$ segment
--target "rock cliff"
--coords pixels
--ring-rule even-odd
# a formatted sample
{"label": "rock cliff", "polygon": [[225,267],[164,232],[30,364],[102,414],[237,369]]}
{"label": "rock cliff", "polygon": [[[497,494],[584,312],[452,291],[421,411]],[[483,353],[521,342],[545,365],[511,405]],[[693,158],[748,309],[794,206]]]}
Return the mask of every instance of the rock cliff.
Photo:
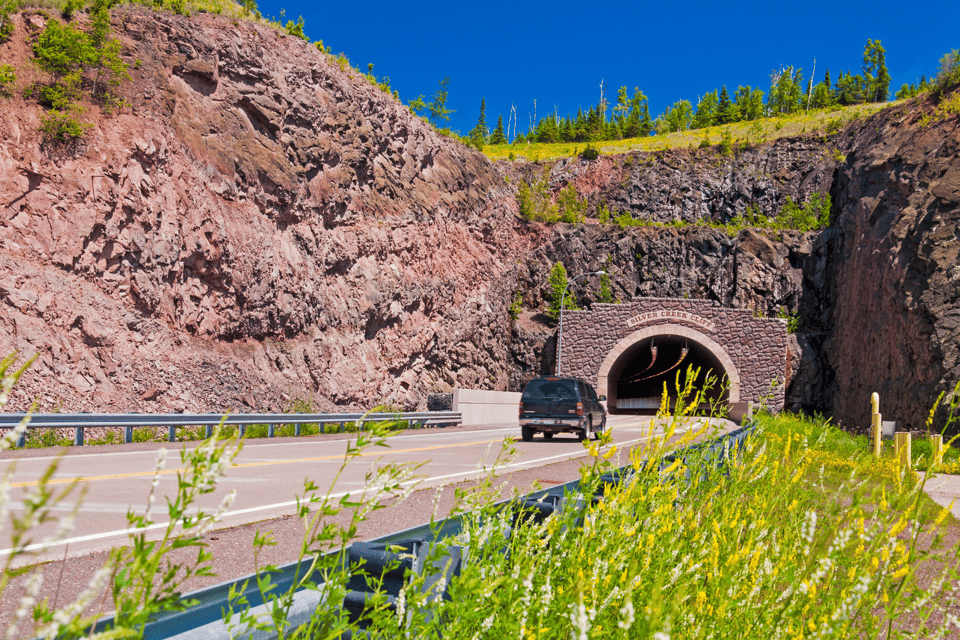
{"label": "rock cliff", "polygon": [[[114,27],[134,76],[124,90],[131,107],[109,119],[93,112],[96,126],[82,147],[64,149],[42,143],[37,132],[39,107],[18,97],[7,99],[0,129],[0,237],[4,246],[0,255],[0,350],[41,354],[18,398],[18,408],[39,395],[42,408],[189,410],[278,407],[290,396],[313,397],[321,408],[368,405],[383,399],[417,407],[424,393],[451,385],[507,385],[507,314],[517,255],[527,252],[543,234],[516,221],[512,191],[484,156],[439,135],[390,96],[297,37],[282,37],[272,28],[205,15],[186,18],[131,7],[114,10]],[[23,22],[45,19],[28,13],[3,52],[26,71]]]}

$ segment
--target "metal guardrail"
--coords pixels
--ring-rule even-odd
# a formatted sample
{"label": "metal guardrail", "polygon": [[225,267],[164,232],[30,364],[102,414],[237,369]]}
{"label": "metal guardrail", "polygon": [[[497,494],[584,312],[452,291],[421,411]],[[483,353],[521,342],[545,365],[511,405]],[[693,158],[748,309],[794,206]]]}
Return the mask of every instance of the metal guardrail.
{"label": "metal guardrail", "polygon": [[[74,446],[83,446],[85,428],[108,427],[125,427],[124,443],[133,442],[133,429],[147,427],[167,427],[169,442],[176,442],[176,428],[205,426],[205,436],[210,438],[214,426],[221,424],[238,427],[242,438],[247,426],[267,424],[267,437],[275,437],[276,426],[293,424],[295,428],[294,435],[300,437],[302,424],[318,424],[322,433],[326,433],[325,425],[339,425],[339,430],[344,432],[347,424],[401,420],[410,422],[419,427],[453,425],[462,422],[462,413],[429,411],[423,412],[387,413],[298,414],[294,413],[226,414],[188,414],[180,413],[160,414],[36,413],[31,415],[27,430],[50,428],[75,428]],[[15,428],[27,414],[23,413],[0,413],[0,429]],[[25,446],[25,433],[17,443],[18,448]]]}
{"label": "metal guardrail", "polygon": [[[266,605],[257,586],[257,580],[251,575],[186,594],[181,599],[195,601],[194,605],[183,610],[162,612],[143,627],[143,640],[227,640],[236,636],[247,637],[242,630],[228,629],[221,619],[227,607],[230,593],[246,598],[247,605],[256,612],[265,610]],[[392,545],[413,551],[419,546],[428,550],[443,540],[460,534],[463,530],[462,516],[453,516],[432,524],[428,523],[380,537],[370,541],[354,543],[345,549],[331,552],[330,556],[342,556],[341,561],[353,564],[355,556],[364,559],[362,574],[377,576],[379,571],[388,571],[409,554],[389,554]],[[530,520],[541,522],[552,513],[569,509],[582,509],[590,502],[602,500],[605,487],[630,481],[636,472],[631,464],[602,475],[597,494],[587,497],[581,496],[580,479],[532,492],[520,498],[503,500],[493,505],[496,510],[516,507],[514,527]],[[661,472],[677,460],[696,456],[705,463],[722,468],[732,456],[736,456],[753,429],[753,424],[747,424],[712,441],[693,445],[665,456],[660,462]],[[340,606],[352,616],[351,600],[363,601],[363,590],[356,591],[351,577],[348,594],[343,603],[329,603],[317,592],[297,592],[300,599],[288,619],[288,632],[309,620],[313,610],[320,606]],[[462,563],[469,561],[458,546],[447,549],[446,565],[427,576],[427,585],[448,584],[450,576],[458,574]],[[277,568],[270,576],[276,593],[283,593],[302,569],[301,560]],[[100,620],[96,625],[96,631],[107,630],[113,617]],[[415,566],[407,568],[407,575],[418,572]],[[255,637],[265,640],[274,636],[260,634]],[[316,585],[322,584],[322,576],[316,575]],[[689,469],[684,477],[690,482]]]}

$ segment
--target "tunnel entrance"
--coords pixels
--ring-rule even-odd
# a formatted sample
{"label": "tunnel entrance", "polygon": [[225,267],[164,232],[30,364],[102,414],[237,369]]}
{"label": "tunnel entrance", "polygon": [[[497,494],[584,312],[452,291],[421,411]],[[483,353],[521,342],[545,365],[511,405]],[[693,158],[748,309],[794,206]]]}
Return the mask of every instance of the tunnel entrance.
{"label": "tunnel entrance", "polygon": [[[689,366],[700,367],[699,386],[710,375],[730,384],[716,387],[709,393],[709,400],[729,406],[730,415],[742,415],[749,411],[749,404],[759,402],[775,408],[783,407],[784,390],[792,372],[785,320],[775,318],[757,318],[751,310],[727,308],[711,301],[688,299],[644,298],[621,304],[596,303],[588,310],[565,312],[561,341],[557,340],[557,365],[563,374],[594,381],[597,392],[607,396],[609,410],[619,411],[655,410],[659,405],[665,382],[670,382],[669,395],[675,395],[676,375],[681,373],[681,384]],[[653,359],[653,346],[657,346],[657,358]]]}
{"label": "tunnel entrance", "polygon": [[708,411],[711,404],[730,403],[729,384],[730,376],[717,356],[709,348],[688,337],[664,334],[645,338],[626,348],[610,369],[607,379],[611,410],[620,413],[653,413],[660,407],[665,383],[672,406],[676,401],[679,383],[681,390],[686,384],[690,375],[694,376],[692,383],[694,390],[706,389],[704,401],[697,411]]}

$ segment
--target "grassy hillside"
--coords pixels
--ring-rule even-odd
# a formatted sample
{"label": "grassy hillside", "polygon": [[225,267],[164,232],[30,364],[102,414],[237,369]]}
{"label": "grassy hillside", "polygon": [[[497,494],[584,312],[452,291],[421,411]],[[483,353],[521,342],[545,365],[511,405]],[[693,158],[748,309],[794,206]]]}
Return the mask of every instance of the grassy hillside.
{"label": "grassy hillside", "polygon": [[[614,154],[632,151],[656,151],[665,149],[696,148],[702,145],[735,144],[756,144],[784,137],[791,137],[810,132],[834,133],[853,120],[866,117],[897,102],[865,104],[802,113],[776,118],[765,118],[758,120],[656,136],[599,142],[591,145],[603,154]],[[529,161],[547,160],[576,155],[586,149],[586,143],[526,143],[506,145],[487,146],[482,150],[491,160],[512,159],[523,159]]]}

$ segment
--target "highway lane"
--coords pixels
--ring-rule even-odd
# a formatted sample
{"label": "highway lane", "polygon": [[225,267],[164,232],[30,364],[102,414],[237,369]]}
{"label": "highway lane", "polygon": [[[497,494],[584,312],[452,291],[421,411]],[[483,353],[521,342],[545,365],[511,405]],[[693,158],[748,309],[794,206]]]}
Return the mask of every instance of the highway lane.
{"label": "highway lane", "polygon": [[[357,436],[337,435],[247,441],[213,494],[203,496],[198,504],[206,511],[216,510],[224,495],[235,489],[237,497],[217,527],[232,527],[295,513],[297,496],[302,496],[306,477],[316,483],[324,494],[330,489],[336,497],[349,493],[358,494],[367,484],[372,466],[389,462],[419,464],[418,477],[404,484],[425,488],[479,477],[495,465],[505,439],[515,450],[515,456],[496,465],[501,472],[534,467],[588,455],[583,446],[574,436],[561,435],[548,442],[539,437],[528,443],[520,441],[518,426],[482,428],[456,428],[409,431],[389,438],[389,447],[370,447],[341,470],[348,440]],[[127,511],[145,512],[158,454],[163,449],[164,467],[158,478],[153,512],[156,523],[148,530],[148,537],[159,536],[167,523],[166,498],[176,495],[177,473],[183,469],[179,454],[184,444],[157,444],[128,451],[121,447],[101,452],[91,447],[80,451],[68,449],[50,483],[56,490],[81,486],[86,492],[71,533],[65,539],[45,548],[39,560],[58,559],[108,549],[125,543],[128,535]],[[28,452],[5,452],[0,460],[0,472],[15,463],[10,494],[14,512],[22,509],[23,496],[35,488],[38,480],[56,457]],[[660,433],[660,428],[651,429],[649,416],[609,416],[617,457],[625,464],[628,450]],[[10,553],[8,523],[0,533],[0,558]],[[74,504],[70,502],[54,513],[64,518],[70,514]],[[543,477],[545,486],[574,479]],[[733,429],[732,423],[723,422],[722,431]],[[52,532],[54,522],[41,531]],[[200,443],[186,443],[188,450]],[[336,486],[330,488],[339,471]]]}

